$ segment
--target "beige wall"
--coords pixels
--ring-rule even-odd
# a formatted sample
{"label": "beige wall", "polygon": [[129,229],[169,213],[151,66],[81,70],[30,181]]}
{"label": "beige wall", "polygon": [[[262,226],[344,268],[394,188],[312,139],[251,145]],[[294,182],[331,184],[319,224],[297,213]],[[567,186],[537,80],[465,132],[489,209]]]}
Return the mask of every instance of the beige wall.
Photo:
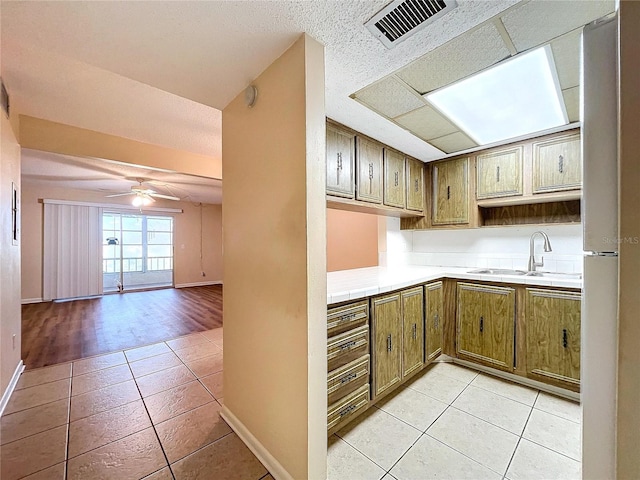
{"label": "beige wall", "polygon": [[224,302],[225,334],[224,379],[225,401],[223,415],[269,465],[276,478],[325,479],[326,474],[326,254],[324,64],[323,46],[304,35],[253,82],[259,91],[256,106],[248,108],[241,93],[223,111],[224,234],[225,274]]}
{"label": "beige wall", "polygon": [[221,178],[222,172],[221,159],[211,156],[206,156],[142,142],[28,116],[20,115],[20,143],[23,148],[27,148],[82,157],[92,157],[157,168],[178,171],[184,173],[214,178]]}
{"label": "beige wall", "polygon": [[378,266],[378,216],[368,214],[332,209],[327,209],[327,271],[333,271],[374,266]]}
{"label": "beige wall", "polygon": [[[202,256],[202,268],[200,260],[200,206],[191,203],[157,200],[153,206],[183,209],[183,214],[174,214],[174,283],[178,285],[202,282],[222,281],[222,205],[203,205],[202,210],[203,241]],[[24,184],[22,191],[22,218],[23,232],[21,245],[22,253],[22,299],[30,301],[42,298],[43,204],[37,200],[44,198],[113,204],[131,205],[128,197],[105,198],[103,193],[89,191],[46,187],[40,185]],[[200,276],[203,269],[206,277]]]}
{"label": "beige wall", "polygon": [[620,84],[620,214],[619,219],[620,239],[629,238],[631,242],[621,242],[619,252],[619,336],[617,410],[617,478],[621,480],[640,478],[640,372],[640,297],[638,293],[640,286],[640,244],[636,242],[640,237],[640,156],[640,137],[637,132],[640,125],[640,69],[637,62],[640,57],[640,2],[622,1],[620,5],[620,63],[621,67]]}
{"label": "beige wall", "polygon": [[9,121],[0,111],[1,122],[0,177],[0,309],[0,396],[4,393],[21,359],[21,317],[20,294],[20,246],[12,244],[11,200],[12,192],[12,181],[20,190],[20,149]]}

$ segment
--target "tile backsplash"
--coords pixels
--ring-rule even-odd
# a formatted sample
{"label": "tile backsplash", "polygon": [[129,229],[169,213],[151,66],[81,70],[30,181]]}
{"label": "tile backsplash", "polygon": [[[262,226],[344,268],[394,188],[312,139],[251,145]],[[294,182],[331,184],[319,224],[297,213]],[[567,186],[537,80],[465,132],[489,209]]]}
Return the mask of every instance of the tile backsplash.
{"label": "tile backsplash", "polygon": [[535,232],[541,230],[548,234],[553,252],[543,252],[543,240],[538,236],[535,243],[536,260],[540,261],[540,256],[544,256],[544,266],[538,270],[568,273],[582,273],[582,225],[563,225],[491,227],[473,229],[445,230],[401,231],[399,219],[387,217],[386,244],[386,251],[381,251],[379,262],[380,266],[407,265],[466,267],[473,268],[504,268],[526,270],[528,265],[530,242],[530,236]]}

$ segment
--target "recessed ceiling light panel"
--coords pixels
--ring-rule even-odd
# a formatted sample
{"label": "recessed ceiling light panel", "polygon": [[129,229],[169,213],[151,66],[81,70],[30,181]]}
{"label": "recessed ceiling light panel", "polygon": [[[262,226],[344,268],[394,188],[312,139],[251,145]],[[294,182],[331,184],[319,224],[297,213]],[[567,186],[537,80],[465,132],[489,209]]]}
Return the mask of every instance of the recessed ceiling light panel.
{"label": "recessed ceiling light panel", "polygon": [[444,114],[463,131],[479,144],[484,145],[568,124],[568,120],[551,50],[549,45],[515,57],[470,77],[425,95],[426,100]]}

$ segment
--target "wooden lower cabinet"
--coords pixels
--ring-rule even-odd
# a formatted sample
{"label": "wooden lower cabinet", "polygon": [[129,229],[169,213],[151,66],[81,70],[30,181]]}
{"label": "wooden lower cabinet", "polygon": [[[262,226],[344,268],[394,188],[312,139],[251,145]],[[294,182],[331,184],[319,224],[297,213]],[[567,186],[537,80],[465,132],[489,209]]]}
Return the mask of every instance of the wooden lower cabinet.
{"label": "wooden lower cabinet", "polygon": [[514,367],[515,292],[514,288],[492,286],[459,282],[457,290],[457,316],[456,351],[459,357],[506,371],[513,371]]}
{"label": "wooden lower cabinet", "polygon": [[580,354],[581,296],[580,292],[572,292],[557,290],[527,288],[525,313],[527,360],[527,374],[536,379],[549,382],[574,389],[580,385]]}
{"label": "wooden lower cabinet", "polygon": [[423,287],[422,286],[401,292],[403,327],[403,352],[402,375],[404,377],[421,368],[424,363],[424,298]]}
{"label": "wooden lower cabinet", "polygon": [[400,382],[402,378],[402,318],[401,313],[402,305],[400,292],[372,299],[371,313],[373,369],[373,397],[376,397]]}
{"label": "wooden lower cabinet", "polygon": [[439,281],[425,285],[424,289],[425,293],[425,347],[426,363],[441,355],[443,342],[443,331],[442,324],[444,316],[443,289],[443,282]]}

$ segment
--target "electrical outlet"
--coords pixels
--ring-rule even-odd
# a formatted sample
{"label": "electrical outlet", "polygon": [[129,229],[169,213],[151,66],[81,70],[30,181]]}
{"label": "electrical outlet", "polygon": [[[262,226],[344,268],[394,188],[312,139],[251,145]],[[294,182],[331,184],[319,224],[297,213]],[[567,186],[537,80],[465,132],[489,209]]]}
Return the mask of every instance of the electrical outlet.
{"label": "electrical outlet", "polygon": [[12,337],[12,348],[15,349],[16,347],[16,336],[17,338],[16,334],[13,334]]}
{"label": "electrical outlet", "polygon": [[206,275],[204,271],[202,271],[201,274],[202,277],[205,277]]}

